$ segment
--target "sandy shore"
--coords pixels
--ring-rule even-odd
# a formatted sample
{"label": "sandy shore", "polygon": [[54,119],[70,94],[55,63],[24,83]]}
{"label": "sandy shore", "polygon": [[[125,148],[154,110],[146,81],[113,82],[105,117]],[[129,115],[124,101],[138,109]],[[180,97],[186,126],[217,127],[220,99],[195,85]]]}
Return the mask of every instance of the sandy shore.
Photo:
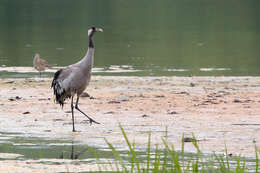
{"label": "sandy shore", "polygon": [[[131,141],[135,141],[137,147],[145,148],[147,141],[147,134],[151,130],[152,138],[152,144],[161,144],[161,137],[165,135],[165,130],[168,126],[168,141],[174,144],[176,149],[180,149],[181,139],[183,132],[186,137],[191,137],[193,132],[199,142],[200,149],[204,152],[217,152],[224,153],[225,143],[229,153],[236,154],[241,154],[245,156],[255,156],[254,145],[260,146],[260,77],[115,77],[93,76],[91,84],[86,91],[95,99],[90,99],[87,97],[81,97],[80,102],[80,108],[89,114],[92,118],[101,123],[100,125],[94,124],[90,126],[83,115],[76,113],[76,130],[81,132],[72,133],[70,106],[69,100],[62,110],[58,104],[54,104],[53,92],[50,88],[51,79],[0,79],[0,132],[13,132],[28,133],[33,136],[37,136],[59,138],[71,138],[91,146],[105,146],[103,138],[107,138],[110,142],[119,147],[126,147],[118,125],[118,121],[122,124]],[[191,143],[185,143],[185,148],[188,153],[196,150]],[[13,164],[14,161],[2,161],[3,165]]]}

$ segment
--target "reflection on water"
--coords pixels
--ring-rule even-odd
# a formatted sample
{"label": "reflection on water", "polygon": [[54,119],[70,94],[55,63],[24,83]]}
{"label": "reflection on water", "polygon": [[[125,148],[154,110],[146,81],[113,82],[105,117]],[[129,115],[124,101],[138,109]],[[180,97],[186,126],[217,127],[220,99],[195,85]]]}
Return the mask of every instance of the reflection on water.
{"label": "reflection on water", "polygon": [[[19,154],[18,157],[13,159],[41,159],[45,158],[60,159],[91,159],[95,159],[95,157],[91,155],[88,151],[88,147],[87,146],[74,141],[70,139],[50,139],[34,137],[26,137],[26,135],[17,133],[10,133],[0,132],[1,136],[0,141],[0,153],[12,153]],[[98,153],[102,153],[101,156],[105,158],[109,158],[111,152],[103,150],[106,148],[101,148],[97,149],[95,148],[91,148],[97,150]],[[2,160],[6,158],[1,157]]]}
{"label": "reflection on water", "polygon": [[[24,1],[16,0],[1,0],[0,5],[0,66],[32,66],[33,55],[38,52],[51,64],[56,64],[61,67],[74,63],[84,56],[88,45],[87,30],[90,25],[101,26],[105,32],[95,35],[96,50],[95,55],[95,67],[106,68],[115,65],[129,65],[139,72],[127,74],[131,75],[251,75],[259,75],[260,53],[259,47],[260,43],[260,0],[254,0],[213,0],[209,1],[203,0],[166,0],[162,1],[154,0],[111,1],[105,0],[80,0],[76,1],[52,0],[28,0]],[[213,71],[201,71],[200,68],[212,68],[217,69],[222,68],[231,70]],[[180,71],[170,69],[186,69]]]}

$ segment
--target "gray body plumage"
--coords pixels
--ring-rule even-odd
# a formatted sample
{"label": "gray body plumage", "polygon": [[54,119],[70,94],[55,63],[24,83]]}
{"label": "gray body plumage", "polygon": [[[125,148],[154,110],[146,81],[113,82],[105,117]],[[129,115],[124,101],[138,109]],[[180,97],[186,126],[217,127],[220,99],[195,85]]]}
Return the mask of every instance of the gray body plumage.
{"label": "gray body plumage", "polygon": [[56,101],[62,105],[63,106],[65,100],[76,94],[79,96],[86,88],[88,85],[90,81],[91,77],[91,73],[94,61],[94,48],[89,48],[86,54],[82,60],[74,64],[68,66],[56,72],[53,79],[52,86],[54,90],[54,94],[56,95]]}

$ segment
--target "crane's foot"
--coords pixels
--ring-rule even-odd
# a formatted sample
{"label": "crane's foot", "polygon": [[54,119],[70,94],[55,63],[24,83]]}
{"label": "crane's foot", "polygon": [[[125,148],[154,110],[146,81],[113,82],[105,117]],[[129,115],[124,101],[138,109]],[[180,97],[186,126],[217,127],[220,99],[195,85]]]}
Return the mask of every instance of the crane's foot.
{"label": "crane's foot", "polygon": [[73,127],[72,132],[82,132],[79,130],[75,130],[75,127],[74,129]]}
{"label": "crane's foot", "polygon": [[86,114],[81,110],[79,108],[77,104],[77,102],[75,108],[89,119],[90,123],[91,126],[92,124],[93,123],[100,124],[100,123],[94,120]]}
{"label": "crane's foot", "polygon": [[100,123],[92,119],[89,119],[90,123],[91,126],[92,124],[93,123],[100,124]]}

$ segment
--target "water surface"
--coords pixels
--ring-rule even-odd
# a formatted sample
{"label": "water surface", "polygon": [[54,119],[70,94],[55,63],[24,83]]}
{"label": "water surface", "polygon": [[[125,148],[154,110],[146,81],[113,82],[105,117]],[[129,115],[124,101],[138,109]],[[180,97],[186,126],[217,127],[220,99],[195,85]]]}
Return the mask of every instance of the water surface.
{"label": "water surface", "polygon": [[[260,23],[259,19],[260,13],[260,0],[228,0],[165,0],[161,1],[155,0],[134,0],[130,1],[116,0],[79,0],[75,1],[53,0],[11,0],[1,0],[0,5],[0,66],[32,66],[33,55],[37,52],[51,64],[59,66],[66,66],[79,60],[85,53],[88,46],[87,29],[92,25],[102,27],[105,32],[96,34],[95,39],[95,67],[105,69],[113,65],[129,65],[139,71],[135,72],[120,73],[120,75],[178,75],[182,76],[195,75],[260,75],[260,69]],[[200,70],[205,68],[211,70]]]}
{"label": "water surface", "polygon": [[[39,168],[50,165],[66,165],[70,167],[69,165],[86,165],[86,171],[89,171],[90,165],[94,165],[97,163],[101,165],[102,164],[112,165],[117,163],[116,158],[113,152],[107,146],[99,147],[88,146],[83,144],[78,141],[75,141],[71,139],[58,139],[52,138],[34,137],[29,134],[0,132],[0,161],[7,160],[27,161],[25,166],[30,167],[31,170]],[[194,161],[199,158],[210,168],[214,165],[219,167],[219,161],[216,160],[212,154],[201,154],[198,158],[195,153],[184,153],[184,164],[186,168],[189,162]],[[141,165],[146,163],[147,159],[147,149],[138,148],[136,145],[135,153],[138,160]],[[125,165],[130,168],[131,164],[131,156],[128,150],[117,148],[117,150],[122,158]],[[246,172],[254,172],[256,160],[253,158],[240,158],[245,159],[246,163]],[[237,161],[235,157],[234,158],[230,157],[229,162],[231,168],[235,169],[237,165]],[[155,149],[151,148],[151,152],[150,157],[152,164],[156,159]],[[163,154],[164,150],[160,150],[161,158],[162,162],[163,162],[165,154]],[[180,157],[180,164],[182,161]],[[92,155],[94,151],[95,155]],[[170,160],[170,155],[168,155],[168,156]],[[97,162],[97,158],[99,159]],[[241,163],[241,167],[243,166]],[[19,162],[15,163],[18,164]]]}

